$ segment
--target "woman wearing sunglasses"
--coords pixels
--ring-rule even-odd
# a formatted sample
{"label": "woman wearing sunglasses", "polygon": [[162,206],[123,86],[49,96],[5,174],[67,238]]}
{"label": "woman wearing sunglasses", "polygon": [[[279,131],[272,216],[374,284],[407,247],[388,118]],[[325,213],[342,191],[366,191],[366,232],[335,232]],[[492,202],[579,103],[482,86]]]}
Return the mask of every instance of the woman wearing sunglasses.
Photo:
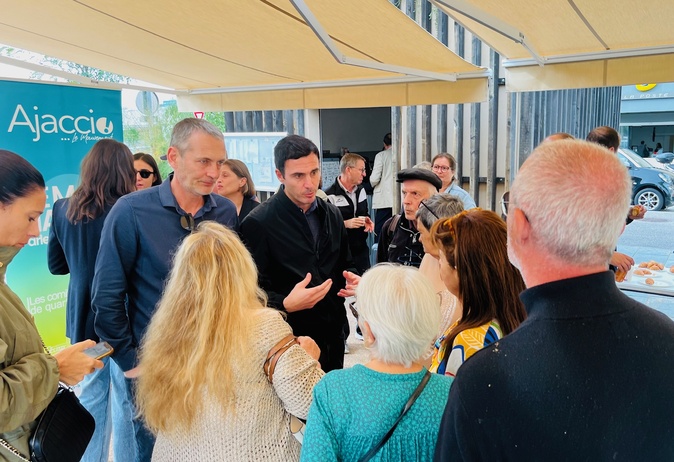
{"label": "woman wearing sunglasses", "polygon": [[476,352],[515,330],[527,316],[519,295],[526,288],[519,271],[510,263],[507,250],[507,232],[505,222],[494,212],[474,208],[460,213],[452,218],[438,220],[431,228],[431,238],[439,251],[440,275],[448,290],[457,297],[457,303],[462,313],[460,319],[437,340],[430,370],[445,375],[455,376],[462,363]]}
{"label": "woman wearing sunglasses", "polygon": [[[94,314],[91,308],[91,289],[100,238],[104,222],[111,208],[120,197],[135,190],[133,157],[127,145],[111,139],[103,139],[96,143],[82,161],[80,175],[80,184],[71,197],[59,200],[54,204],[53,218],[48,245],[48,265],[52,274],[62,275],[70,274],[66,312],[66,335],[73,341],[98,338],[94,328]],[[94,435],[82,459],[86,462],[108,462],[110,437],[113,434],[113,452],[116,460],[134,460],[134,437],[129,423],[133,417],[130,399],[121,369],[109,358],[103,358],[104,367],[84,380],[81,385],[80,401],[94,417],[96,424]]]}
{"label": "woman wearing sunglasses", "polygon": [[152,186],[157,186],[163,182],[159,173],[158,166],[153,156],[152,155],[140,152],[133,155],[134,162],[134,166],[136,173],[136,189],[140,190],[148,188]]}

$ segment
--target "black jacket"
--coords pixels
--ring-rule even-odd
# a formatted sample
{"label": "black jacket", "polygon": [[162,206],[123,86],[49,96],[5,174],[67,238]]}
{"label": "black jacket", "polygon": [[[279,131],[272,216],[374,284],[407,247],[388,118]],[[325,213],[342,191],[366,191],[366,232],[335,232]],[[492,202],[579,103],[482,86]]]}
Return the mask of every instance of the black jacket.
{"label": "black jacket", "polygon": [[258,201],[252,198],[244,197],[242,205],[238,215],[239,219],[239,222],[242,222],[249,213],[255,208],[261,204]]}
{"label": "black jacket", "polygon": [[[386,262],[398,263],[407,266],[419,267],[425,253],[423,249],[423,245],[419,240],[420,232],[402,215],[395,215],[386,221],[382,227],[377,250],[377,263]],[[394,229],[390,230],[393,225]]]}
{"label": "black jacket", "polygon": [[613,273],[608,271],[534,286],[521,294],[529,317],[513,332],[469,358],[460,368],[451,389],[439,432],[435,461],[674,461],[674,400],[671,393],[674,380],[674,324],[667,316],[629,298],[616,287]]}
{"label": "black jacket", "polygon": [[[329,202],[338,208],[344,221],[357,217],[369,216],[367,197],[365,190],[362,185],[358,186],[355,192],[355,195],[358,201],[355,213],[353,201],[340,185],[337,179],[330,187],[325,190]],[[362,259],[369,263],[369,249],[367,243],[368,233],[361,227],[356,229],[347,229],[348,240],[354,263]],[[359,273],[370,267],[369,264],[362,268],[358,265]]]}
{"label": "black jacket", "polygon": [[241,234],[257,265],[260,287],[267,292],[270,306],[283,311],[283,301],[297,283],[304,279],[307,273],[311,273],[313,277],[308,287],[315,287],[331,277],[333,282],[329,293],[312,308],[288,314],[287,320],[296,335],[310,336],[316,341],[339,338],[346,318],[344,299],[336,294],[346,285],[342,274],[343,270],[353,270],[346,231],[341,214],[337,208],[319,198],[317,212],[321,223],[321,227],[318,245],[314,245],[314,240],[304,213],[288,199],[282,187],[272,198],[254,209],[241,223]]}

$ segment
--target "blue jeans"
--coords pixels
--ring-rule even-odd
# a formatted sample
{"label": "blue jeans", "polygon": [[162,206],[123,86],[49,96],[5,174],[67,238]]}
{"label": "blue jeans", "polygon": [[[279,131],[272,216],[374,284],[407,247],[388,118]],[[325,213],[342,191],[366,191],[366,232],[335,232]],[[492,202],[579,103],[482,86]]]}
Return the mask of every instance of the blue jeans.
{"label": "blue jeans", "polygon": [[96,425],[92,438],[81,460],[83,462],[107,462],[109,458],[110,439],[112,434],[114,462],[134,461],[136,457],[136,448],[132,426],[133,408],[123,373],[116,363],[108,358],[103,358],[104,367],[86,376],[84,380],[78,385],[80,402],[94,417]]}
{"label": "blue jeans", "polygon": [[[136,409],[134,404],[133,409],[133,429],[135,437],[137,452],[135,462],[150,462],[155,442],[155,437],[144,424],[143,419],[138,417],[137,409]],[[125,378],[126,385],[132,399],[135,403],[135,379],[131,379]]]}

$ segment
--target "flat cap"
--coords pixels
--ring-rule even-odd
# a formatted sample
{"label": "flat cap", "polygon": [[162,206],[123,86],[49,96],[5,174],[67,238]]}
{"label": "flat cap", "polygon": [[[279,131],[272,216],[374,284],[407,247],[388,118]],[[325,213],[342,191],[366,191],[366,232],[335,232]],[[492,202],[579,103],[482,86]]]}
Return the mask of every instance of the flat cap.
{"label": "flat cap", "polygon": [[407,180],[420,180],[425,181],[431,184],[436,187],[436,189],[440,190],[442,186],[442,181],[436,174],[429,170],[421,168],[411,168],[400,170],[397,174],[397,182],[401,183]]}

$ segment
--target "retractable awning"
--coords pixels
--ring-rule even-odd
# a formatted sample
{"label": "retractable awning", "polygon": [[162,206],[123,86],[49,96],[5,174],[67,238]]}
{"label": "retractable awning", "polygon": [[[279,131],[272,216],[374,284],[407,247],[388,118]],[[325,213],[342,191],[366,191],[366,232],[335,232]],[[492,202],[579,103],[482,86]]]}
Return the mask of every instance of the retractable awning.
{"label": "retractable awning", "polygon": [[487,96],[487,71],[461,59],[387,0],[204,0],[197,2],[170,0],[86,0],[18,1],[0,0],[0,42],[178,90],[180,106],[186,110],[245,110],[389,106],[484,101]]}
{"label": "retractable awning", "polygon": [[674,3],[670,0],[655,0],[643,3],[626,0],[430,0],[436,5],[501,54],[504,58],[506,86],[509,91],[526,91],[609,86],[674,81]]}

